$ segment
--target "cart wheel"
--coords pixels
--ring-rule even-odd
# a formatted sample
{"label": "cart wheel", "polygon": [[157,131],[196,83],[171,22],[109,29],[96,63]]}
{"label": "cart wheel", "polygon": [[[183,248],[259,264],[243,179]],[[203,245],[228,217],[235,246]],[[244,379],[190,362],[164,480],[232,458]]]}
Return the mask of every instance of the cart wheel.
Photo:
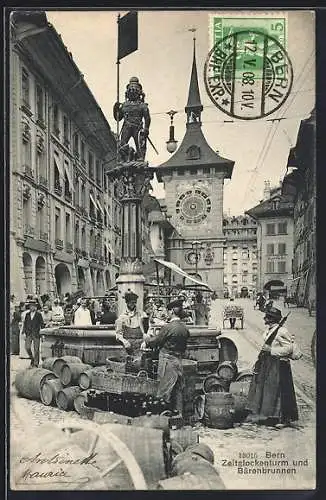
{"label": "cart wheel", "polygon": [[69,441],[69,436],[73,433],[86,430],[94,435],[91,446],[88,452],[89,455],[96,451],[96,446],[99,439],[104,439],[112,447],[119,457],[120,458],[113,463],[108,465],[106,469],[100,473],[101,477],[103,478],[108,475],[121,464],[124,463],[129,473],[131,479],[136,490],[147,490],[148,488],[142,471],[134,456],[126,444],[117,436],[112,431],[106,430],[104,434],[101,426],[93,422],[88,422],[84,421],[82,422],[60,423],[55,425],[61,429],[66,435]]}

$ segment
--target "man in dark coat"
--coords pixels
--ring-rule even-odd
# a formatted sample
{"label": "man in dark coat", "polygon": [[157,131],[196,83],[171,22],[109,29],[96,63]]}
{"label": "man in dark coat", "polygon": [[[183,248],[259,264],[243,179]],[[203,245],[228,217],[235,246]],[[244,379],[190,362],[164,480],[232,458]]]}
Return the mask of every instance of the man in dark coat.
{"label": "man in dark coat", "polygon": [[[38,367],[39,363],[40,337],[40,332],[41,328],[44,328],[44,323],[42,315],[37,309],[37,301],[34,300],[30,302],[30,310],[26,315],[24,319],[23,328],[23,332],[26,336],[25,341],[25,347],[28,354],[31,360],[31,367]],[[33,346],[34,354],[32,352],[32,342]]]}
{"label": "man in dark coat", "polygon": [[182,313],[182,299],[176,299],[169,303],[167,308],[170,313],[170,321],[162,327],[157,335],[153,336],[145,335],[144,339],[147,346],[159,349],[158,377],[159,381],[159,386],[157,396],[164,399],[168,403],[170,403],[172,410],[177,410],[182,416],[183,408],[183,396],[184,380],[183,373],[182,358],[186,350],[188,339],[190,335],[189,331],[185,324],[181,321]]}

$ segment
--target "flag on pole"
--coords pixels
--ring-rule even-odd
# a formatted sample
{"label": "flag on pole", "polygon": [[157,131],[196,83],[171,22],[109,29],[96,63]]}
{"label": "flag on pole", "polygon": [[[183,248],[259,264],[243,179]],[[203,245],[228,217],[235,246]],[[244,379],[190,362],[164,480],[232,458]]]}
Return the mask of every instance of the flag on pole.
{"label": "flag on pole", "polygon": [[137,11],[131,11],[119,20],[118,25],[118,61],[138,49],[138,15]]}

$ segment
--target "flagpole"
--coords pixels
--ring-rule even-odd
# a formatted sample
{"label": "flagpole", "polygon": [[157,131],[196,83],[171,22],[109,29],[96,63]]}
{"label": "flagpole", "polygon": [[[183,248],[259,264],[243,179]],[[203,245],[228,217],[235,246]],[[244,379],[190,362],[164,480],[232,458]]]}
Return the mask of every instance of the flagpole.
{"label": "flagpole", "polygon": [[[117,102],[120,103],[120,96],[119,92],[120,82],[120,70],[119,49],[119,30],[120,14],[119,12],[117,19],[118,30],[118,34],[117,41],[118,41],[117,46],[117,61],[116,63],[117,67]],[[119,136],[120,132],[119,127],[119,111],[118,111],[116,123],[117,143],[116,156],[117,154],[117,162],[118,164],[119,152]]]}

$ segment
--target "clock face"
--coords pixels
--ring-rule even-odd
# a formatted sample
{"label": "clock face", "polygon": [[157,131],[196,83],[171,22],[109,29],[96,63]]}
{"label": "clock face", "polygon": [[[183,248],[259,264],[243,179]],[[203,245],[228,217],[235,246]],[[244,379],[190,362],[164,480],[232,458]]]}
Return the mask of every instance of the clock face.
{"label": "clock face", "polygon": [[202,222],[206,218],[208,213],[210,213],[211,209],[211,201],[206,193],[198,189],[192,189],[194,190],[189,190],[182,194],[181,194],[176,203],[176,213],[183,222],[189,224],[194,224]]}

